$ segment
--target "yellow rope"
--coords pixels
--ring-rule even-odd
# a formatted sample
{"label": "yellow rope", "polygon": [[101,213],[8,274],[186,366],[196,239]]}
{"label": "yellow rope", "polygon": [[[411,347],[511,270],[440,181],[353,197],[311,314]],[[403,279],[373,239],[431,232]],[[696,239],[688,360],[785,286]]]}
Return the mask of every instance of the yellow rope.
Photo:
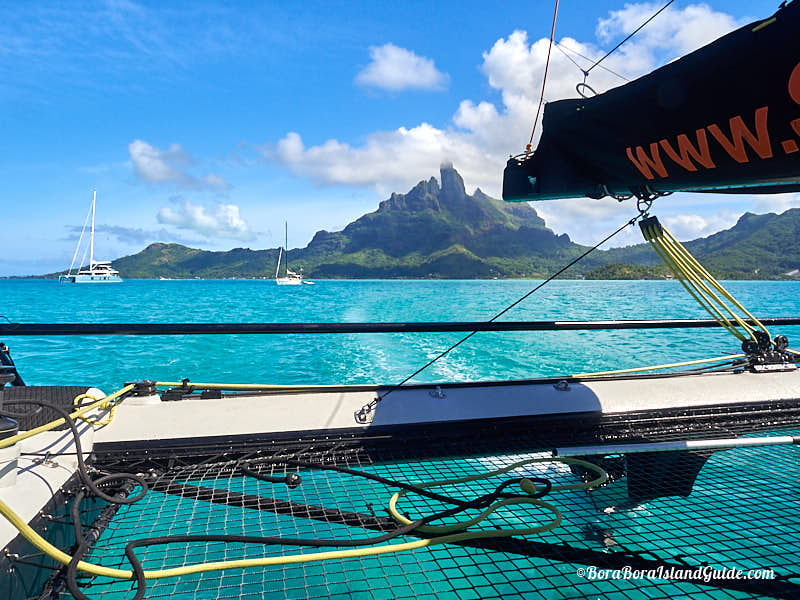
{"label": "yellow rope", "polygon": [[[208,562],[166,569],[144,571],[145,579],[158,579],[211,571],[247,568],[369,556],[412,550],[429,546],[479,538],[527,535],[551,530],[561,523],[561,514],[556,507],[536,498],[502,499],[489,507],[477,517],[451,526],[420,528],[420,531],[446,531],[459,530],[484,520],[500,507],[516,504],[529,504],[542,507],[550,511],[554,516],[553,520],[544,525],[528,528],[473,531],[466,531],[411,542],[342,550],[236,560]],[[416,485],[423,487],[451,485],[493,477],[529,464],[558,462],[570,465],[580,465],[594,472],[598,476],[591,481],[553,487],[552,491],[580,490],[600,486],[608,480],[604,470],[589,462],[573,458],[544,457],[520,461],[497,470],[461,478],[428,482]],[[61,564],[68,564],[72,557],[52,545],[34,530],[4,502],[0,499],[0,513],[35,547]],[[81,561],[77,565],[78,570],[99,576],[121,579],[133,579],[132,570],[112,568]],[[403,525],[411,522],[397,512],[396,505],[404,491],[396,494],[390,499],[389,508],[394,518]],[[529,479],[524,479],[520,484],[523,492],[534,495],[538,490]]]}
{"label": "yellow rope", "polygon": [[[767,328],[753,315],[708,272],[706,268],[680,244],[668,230],[664,230],[665,238],[670,245],[679,253],[684,256],[685,260],[703,277],[739,310],[743,313],[759,327],[763,331],[769,335]],[[741,319],[722,302],[720,303],[728,310],[742,327],[749,331],[754,331],[751,326]]]}
{"label": "yellow rope", "polygon": [[730,321],[721,314],[705,296],[698,296],[699,290],[696,291],[687,281],[682,271],[675,265],[673,265],[671,258],[663,252],[660,246],[656,243],[648,239],[650,241],[653,248],[678,279],[681,284],[692,297],[721,325],[733,335],[743,341],[746,339],[733,325]]}
{"label": "yellow rope", "polygon": [[97,404],[97,408],[101,410],[107,410],[110,408],[107,418],[102,420],[93,419],[80,415],[77,418],[93,426],[104,426],[110,424],[114,417],[116,409],[119,403],[119,400],[115,401],[109,400],[106,398],[99,399],[89,394],[83,394],[76,396],[73,400],[73,405],[80,408],[80,401],[84,399],[89,399],[93,401]]}
{"label": "yellow rope", "polygon": [[[64,418],[59,418],[48,423],[30,430],[15,435],[11,437],[0,440],[0,449],[14,445],[18,442],[36,435],[43,432],[51,430],[65,423]],[[116,392],[94,402],[71,413],[70,417],[77,420],[87,413],[99,407],[104,404],[114,401],[133,389],[133,384],[124,387]]]}
{"label": "yellow rope", "polygon": [[[742,341],[748,338],[756,340],[755,329],[744,319],[749,319],[773,341],[768,329],[724,288],[710,273],[670,232],[654,219],[642,226],[643,235],[684,287],[703,308],[728,331]],[[738,330],[737,326],[744,330],[744,334]],[[735,311],[745,314],[744,318]],[[729,314],[729,318],[724,313]]]}
{"label": "yellow rope", "polygon": [[[693,272],[692,267],[680,254],[676,254],[663,239],[657,239],[652,242],[654,248],[658,248],[668,257],[670,266],[683,275],[684,280],[689,287],[689,291],[707,312],[738,338],[743,341],[748,338],[753,338],[752,328],[738,318],[718,295],[711,289]],[[743,335],[729,319],[722,313],[724,309],[745,331],[747,335]]]}
{"label": "yellow rope", "polygon": [[718,357],[679,362],[675,363],[633,368],[598,372],[581,373],[572,375],[575,378],[587,378],[621,374],[627,373],[631,373],[680,367],[706,363],[719,362],[723,362],[745,357],[745,354],[736,354]]}
{"label": "yellow rope", "polygon": [[[744,319],[748,318],[773,341],[768,329],[724,288],[696,258],[665,228],[653,218],[642,222],[642,233],[662,260],[690,295],[723,327],[742,342],[748,339],[756,340],[755,332],[757,330]],[[721,362],[746,357],[745,353],[726,356],[626,369],[574,374],[574,378],[588,378],[665,369],[708,363]],[[742,318],[729,304],[746,316]],[[788,350],[794,354],[800,355],[800,352]],[[738,325],[745,333],[740,332]]]}
{"label": "yellow rope", "polygon": [[698,282],[697,278],[693,272],[691,266],[680,256],[675,255],[664,243],[663,232],[647,228],[646,237],[654,249],[687,290],[709,314],[731,333],[742,341],[752,336],[750,330],[746,328],[748,336],[744,336],[735,327],[722,313],[715,304],[715,299],[718,303],[722,302],[702,281]]}

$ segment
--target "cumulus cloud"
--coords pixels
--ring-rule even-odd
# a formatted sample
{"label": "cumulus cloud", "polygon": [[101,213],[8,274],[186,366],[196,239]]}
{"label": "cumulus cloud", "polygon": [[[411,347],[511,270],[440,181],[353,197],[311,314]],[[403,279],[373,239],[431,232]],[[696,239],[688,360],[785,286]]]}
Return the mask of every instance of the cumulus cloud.
{"label": "cumulus cloud", "polygon": [[[306,146],[299,132],[289,132],[283,139],[263,150],[267,158],[281,164],[297,175],[308,177],[319,184],[371,187],[381,194],[405,189],[436,172],[440,163],[451,160],[464,177],[468,187],[477,187],[498,198],[501,192],[502,171],[509,154],[522,151],[527,141],[538,101],[549,42],[547,38],[530,40],[526,31],[516,31],[498,40],[483,55],[481,70],[491,87],[499,92],[499,102],[467,99],[460,102],[449,124],[443,128],[424,123],[368,134],[358,146],[334,139],[318,145]],[[695,4],[680,8],[670,7],[638,34],[591,72],[588,82],[600,93],[648,72],[672,59],[709,42],[739,25],[735,19],[704,4]],[[552,53],[545,100],[578,97],[574,85],[584,77],[569,58],[586,67],[605,54],[604,50],[642,23],[657,7],[647,4],[629,4],[598,22],[596,41],[561,37],[559,50]],[[591,213],[592,221],[586,234],[576,236],[583,243],[595,241],[604,233],[604,223],[618,225],[618,218],[631,212],[630,203],[620,206],[614,201],[595,202],[583,199],[535,205],[556,230],[573,232],[575,227]]]}
{"label": "cumulus cloud", "polygon": [[[175,242],[185,244],[197,244],[199,240],[185,237],[163,228],[157,230],[153,230],[112,225],[98,224],[95,228],[96,233],[101,236],[104,235],[115,238],[118,242],[129,245],[142,245],[153,242]],[[69,233],[65,240],[74,241],[80,237],[82,226],[67,226]]]}
{"label": "cumulus cloud", "polygon": [[[638,52],[645,48],[655,51],[661,48],[674,50],[676,57],[693,51],[740,26],[740,22],[728,14],[715,11],[705,3],[688,6],[682,10],[670,6],[646,26],[646,35],[633,37],[629,45],[624,45],[619,51],[631,53],[631,49]],[[599,21],[597,28],[597,37],[603,44],[608,44],[620,37],[629,35],[661,7],[660,3],[641,3],[639,4],[626,4],[622,9],[610,12],[609,17]]]}
{"label": "cumulus cloud", "polygon": [[800,194],[795,194],[787,193],[785,194],[766,195],[757,197],[755,201],[756,210],[767,212],[781,213],[791,208],[800,208]]}
{"label": "cumulus cloud", "polygon": [[248,240],[254,238],[254,233],[250,231],[248,224],[241,216],[239,207],[234,204],[225,204],[221,203],[211,207],[193,203],[188,200],[175,202],[175,207],[162,207],[156,216],[159,223],[199,233],[209,237],[226,238],[241,240]]}
{"label": "cumulus cloud", "polygon": [[418,55],[410,50],[388,43],[381,46],[370,47],[371,62],[357,74],[355,80],[357,84],[366,87],[371,87],[389,91],[399,91],[411,89],[434,90],[443,90],[449,85],[449,76],[437,70],[433,60]]}
{"label": "cumulus cloud", "polygon": [[662,219],[668,230],[678,239],[684,241],[707,236],[718,231],[732,227],[738,221],[738,215],[731,211],[721,211],[713,215],[702,216],[695,214],[679,214],[666,217]]}
{"label": "cumulus cloud", "polygon": [[[557,232],[567,232],[574,241],[586,244],[596,242],[618,228],[622,223],[636,215],[635,205],[631,202],[619,202],[611,198],[604,198],[598,200],[582,198],[578,199],[551,200],[532,203],[536,211],[546,222],[548,227]],[[628,227],[615,236],[611,245],[618,246],[640,243],[642,238],[637,227]]]}
{"label": "cumulus cloud", "polygon": [[409,129],[402,127],[390,132],[378,132],[368,135],[364,144],[357,147],[332,139],[318,146],[306,147],[298,133],[290,132],[266,155],[283,164],[296,174],[309,177],[318,184],[351,185],[373,187],[382,195],[398,189],[406,189],[437,170],[442,163],[452,161],[453,157],[458,157],[457,167],[462,174],[480,185],[498,188],[500,171],[485,168],[486,161],[495,159],[477,145],[458,142],[461,136],[450,134],[425,123]]}
{"label": "cumulus cloud", "polygon": [[143,180],[149,183],[158,184],[170,183],[179,185],[186,188],[224,191],[231,187],[224,179],[214,174],[210,174],[200,177],[193,176],[187,170],[193,163],[192,156],[179,145],[173,143],[166,150],[160,149],[140,139],[136,139],[128,145],[129,154],[135,173]]}

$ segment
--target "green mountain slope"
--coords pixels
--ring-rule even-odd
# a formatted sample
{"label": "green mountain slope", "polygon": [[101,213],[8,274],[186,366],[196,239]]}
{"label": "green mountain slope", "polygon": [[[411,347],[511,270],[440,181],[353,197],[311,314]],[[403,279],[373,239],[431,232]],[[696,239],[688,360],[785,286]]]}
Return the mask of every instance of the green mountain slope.
{"label": "green mountain slope", "polygon": [[[363,278],[428,277],[437,278],[544,277],[584,251],[586,247],[573,243],[566,234],[556,236],[528,203],[504,203],[477,190],[471,196],[466,193],[462,178],[451,166],[443,166],[439,178],[421,182],[405,194],[393,194],[374,211],[359,218],[339,232],[319,231],[305,248],[289,251],[289,263],[294,270],[302,268],[308,277]],[[800,267],[800,209],[793,209],[781,214],[743,215],[733,228],[685,244],[717,276],[728,278],[778,278]],[[157,243],[134,255],[118,259],[112,263],[126,278],[189,277],[273,277],[278,249],[260,250],[238,248],[225,252],[200,251],[177,244]],[[595,253],[569,271],[570,277],[644,278],[661,275],[660,260],[647,243]],[[635,264],[658,268],[641,269]]]}
{"label": "green mountain slope", "polygon": [[[462,178],[451,166],[441,168],[441,186],[435,178],[421,182],[406,194],[394,194],[380,205],[377,211],[364,215],[339,232],[319,231],[306,248],[290,252],[290,260],[304,266],[305,272],[316,277],[450,277],[531,276],[543,275],[560,260],[574,256],[581,249],[565,235],[556,236],[528,204],[508,204],[488,196],[478,189],[473,195],[466,194]],[[513,260],[532,256],[538,257],[539,261]]]}
{"label": "green mountain slope", "polygon": [[[732,279],[771,279],[780,278],[800,267],[800,209],[790,209],[781,214],[770,213],[761,215],[745,213],[732,228],[719,232],[707,237],[686,242],[685,246],[717,277]],[[604,258],[612,262],[651,265],[661,265],[660,261],[647,243],[629,247],[614,249],[603,253]]]}

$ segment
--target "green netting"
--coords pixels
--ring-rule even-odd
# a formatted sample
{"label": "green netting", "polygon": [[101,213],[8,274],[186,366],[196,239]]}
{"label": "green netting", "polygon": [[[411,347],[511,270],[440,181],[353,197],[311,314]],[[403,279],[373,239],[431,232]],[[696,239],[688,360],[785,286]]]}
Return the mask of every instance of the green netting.
{"label": "green netting", "polygon": [[[726,450],[708,454],[688,497],[672,496],[632,502],[628,487],[634,475],[641,480],[641,459],[634,474],[630,463],[606,461],[617,481],[594,492],[573,491],[553,492],[545,498],[563,513],[562,525],[549,533],[523,538],[471,541],[378,556],[289,565],[228,570],[149,581],[146,598],[194,599],[199,598],[503,598],[523,595],[527,598],[701,598],[800,597],[800,504],[800,449],[793,445]],[[268,535],[346,539],[369,537],[393,527],[385,507],[395,488],[336,472],[300,468],[301,485],[293,489],[244,476],[231,459],[165,469],[142,502],[119,508],[86,559],[101,565],[129,568],[123,553],[127,541],[150,536],[201,534]],[[497,469],[525,458],[545,455],[495,440],[495,451],[455,456],[444,440],[431,440],[424,459],[410,459],[408,447],[371,453],[352,445],[323,451],[299,448],[292,456],[356,468],[387,477],[412,482],[453,478]],[[158,545],[136,551],[147,571],[212,561],[318,552],[325,549],[216,543]],[[640,578],[599,580],[577,575],[578,569],[692,569],[706,565],[714,569],[773,569],[776,580],[717,580],[706,582]],[[579,474],[556,462],[524,467],[502,477],[436,489],[442,493],[469,498],[492,490],[506,476],[546,477],[555,484],[579,482]],[[506,507],[475,528],[526,527],[549,520],[550,515],[538,507]],[[93,598],[120,600],[133,596],[132,582],[91,577],[85,592]],[[440,502],[409,494],[400,505],[411,519],[445,507]],[[685,463],[675,462],[667,476],[676,480],[693,479]],[[284,474],[285,466],[265,466],[263,473]],[[389,543],[399,543],[420,538],[406,535]],[[440,449],[442,456],[430,457],[432,445]]]}

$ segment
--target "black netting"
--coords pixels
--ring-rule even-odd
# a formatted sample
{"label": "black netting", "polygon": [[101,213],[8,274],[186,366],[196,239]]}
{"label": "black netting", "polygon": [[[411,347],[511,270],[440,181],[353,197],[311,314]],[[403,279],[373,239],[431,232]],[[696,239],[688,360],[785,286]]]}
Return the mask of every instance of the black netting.
{"label": "black netting", "polygon": [[[564,515],[561,525],[550,532],[523,537],[471,540],[375,556],[225,570],[148,581],[146,598],[485,598],[523,595],[527,598],[669,598],[685,596],[707,598],[800,597],[800,486],[800,450],[794,445],[753,447],[711,452],[607,456],[601,462],[615,481],[595,491],[558,491],[544,497]],[[410,483],[461,477],[491,471],[524,459],[547,458],[553,446],[597,442],[700,438],[800,434],[800,421],[789,404],[782,409],[734,407],[654,419],[645,414],[610,419],[586,429],[552,426],[533,431],[509,424],[505,435],[498,424],[435,439],[428,428],[363,439],[356,438],[250,443],[247,449],[230,446],[217,456],[184,450],[181,456],[104,454],[95,466],[111,470],[134,464],[155,470],[152,488],[141,502],[118,509],[87,556],[88,562],[128,569],[123,547],[132,540],[150,536],[215,534],[273,536],[349,540],[374,536],[395,527],[386,507],[396,488],[336,471],[273,464],[276,457],[343,466]],[[203,541],[152,546],[136,550],[147,571],[209,562],[315,553],[331,549]],[[718,579],[703,582],[660,578],[600,579],[577,575],[578,569],[683,570],[709,566],[707,578],[723,569],[772,569],[774,580]],[[491,491],[507,476],[548,478],[554,485],[580,482],[581,470],[550,461],[521,467],[507,475],[435,489],[446,495],[468,498]],[[520,528],[550,521],[551,514],[538,506],[504,507],[472,529]],[[133,583],[96,577],[88,579],[87,594],[94,598],[131,598]],[[442,502],[409,494],[400,503],[401,510],[412,520],[445,508]],[[258,480],[242,472],[240,458],[247,454],[255,472],[276,477],[297,472],[303,480],[297,488]],[[425,538],[422,534],[402,536],[385,543],[399,544]]]}

